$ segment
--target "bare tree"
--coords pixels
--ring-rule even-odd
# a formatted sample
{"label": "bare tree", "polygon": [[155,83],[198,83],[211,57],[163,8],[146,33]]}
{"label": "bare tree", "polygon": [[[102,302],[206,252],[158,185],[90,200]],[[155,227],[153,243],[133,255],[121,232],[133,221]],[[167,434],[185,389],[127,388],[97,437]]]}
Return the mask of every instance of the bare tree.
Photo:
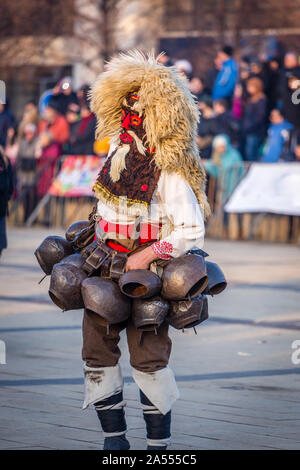
{"label": "bare tree", "polygon": [[0,0],[0,66],[11,65],[20,66],[28,64],[55,64],[59,65],[67,61],[73,63],[78,61],[94,72],[98,72],[104,62],[113,52],[113,13],[119,0]]}

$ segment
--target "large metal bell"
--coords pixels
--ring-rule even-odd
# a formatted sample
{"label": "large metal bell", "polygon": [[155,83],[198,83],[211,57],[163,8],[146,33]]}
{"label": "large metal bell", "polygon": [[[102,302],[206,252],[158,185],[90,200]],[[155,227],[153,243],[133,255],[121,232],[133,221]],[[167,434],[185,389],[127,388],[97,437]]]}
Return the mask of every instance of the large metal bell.
{"label": "large metal bell", "polygon": [[132,298],[150,298],[160,293],[162,283],[160,278],[156,274],[149,270],[143,269],[135,269],[127,272],[122,275],[119,280],[119,285],[122,292],[126,295]]}
{"label": "large metal bell", "polygon": [[169,309],[169,302],[158,295],[149,299],[135,299],[133,302],[132,314],[133,322],[136,328],[143,331],[151,331],[155,330],[162,324],[165,319]]}
{"label": "large metal bell", "polygon": [[203,292],[208,282],[206,271],[206,266],[204,258],[202,256],[194,254],[189,254],[173,259],[164,269],[162,279],[162,289],[161,293],[164,298],[172,300],[182,300],[186,298],[196,296]]}
{"label": "large metal bell", "polygon": [[59,263],[54,266],[52,271],[49,290],[49,295],[53,302],[60,308],[65,311],[67,310],[80,309],[84,307],[84,305],[81,293],[81,282],[88,276],[85,272],[76,266],[69,264]]}
{"label": "large metal bell", "polygon": [[35,251],[34,253],[41,267],[45,273],[47,275],[51,274],[54,265],[59,262],[64,258],[74,252],[71,243],[64,238],[59,236],[47,236],[44,240]]}
{"label": "large metal bell", "polygon": [[128,319],[131,313],[131,300],[121,293],[117,283],[109,279],[102,278],[97,276],[86,278],[82,283],[81,290],[85,308],[96,313],[104,320],[103,324],[114,324],[122,322]]}

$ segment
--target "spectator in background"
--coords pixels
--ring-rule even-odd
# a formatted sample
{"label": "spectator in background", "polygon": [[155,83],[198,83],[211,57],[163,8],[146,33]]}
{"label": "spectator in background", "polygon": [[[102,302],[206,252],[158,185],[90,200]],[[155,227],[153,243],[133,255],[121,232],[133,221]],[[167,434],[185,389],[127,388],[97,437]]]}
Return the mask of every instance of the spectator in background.
{"label": "spectator in background", "polygon": [[238,142],[239,124],[237,120],[233,117],[231,112],[228,108],[228,102],[224,99],[218,99],[213,102],[213,109],[215,114],[214,123],[214,135],[221,134],[225,134],[229,136],[230,141],[236,145]]}
{"label": "spectator in background", "polygon": [[174,65],[182,75],[189,79],[190,78],[192,74],[193,68],[191,64],[188,60],[184,59],[179,59],[181,60],[177,60]]}
{"label": "spectator in background", "polygon": [[76,94],[77,98],[77,103],[79,107],[79,102],[87,96],[88,96],[88,94],[90,89],[90,85],[86,84],[84,84],[77,90]]}
{"label": "spectator in background", "polygon": [[285,87],[282,94],[283,102],[283,112],[286,118],[294,127],[294,133],[300,136],[300,106],[299,102],[300,98],[300,69],[295,68],[287,74]]}
{"label": "spectator in background", "polygon": [[213,138],[215,134],[214,118],[214,114],[212,106],[212,101],[210,97],[206,96],[201,99],[198,103],[198,105],[201,114],[200,118],[200,122],[198,123],[197,136],[197,144],[202,158],[207,159],[211,158],[212,145],[211,147]]}
{"label": "spectator in background", "polygon": [[250,77],[256,77],[261,79],[263,83],[264,87],[264,91],[266,91],[267,85],[267,77],[265,69],[263,64],[257,57],[253,56],[252,55],[249,59]]}
{"label": "spectator in background", "polygon": [[283,101],[286,94],[286,90],[288,86],[288,82],[289,78],[295,74],[298,76],[300,69],[299,61],[297,55],[293,52],[287,52],[284,57],[283,62],[283,67],[280,72],[279,87],[278,89],[279,93],[279,98]]}
{"label": "spectator in background", "polygon": [[12,196],[13,190],[13,173],[11,164],[9,158],[5,155],[3,147],[0,146],[0,256],[1,256],[3,249],[7,248],[6,223],[6,217],[8,214],[8,202]]}
{"label": "spectator in background", "polygon": [[69,154],[70,150],[71,142],[75,141],[77,129],[80,121],[80,107],[79,105],[75,103],[71,103],[68,107],[66,114],[66,119],[69,125],[69,131],[70,133],[68,142],[65,144],[64,149],[64,153]]}
{"label": "spectator in background", "polygon": [[74,129],[73,135],[71,135],[69,143],[69,153],[77,155],[92,155],[94,152],[95,130],[96,126],[96,119],[94,115],[91,111],[89,107],[89,103],[87,94],[86,93],[80,101],[80,121],[76,125]]}
{"label": "spectator in background", "polygon": [[257,161],[259,156],[259,151],[264,139],[266,128],[266,115],[267,105],[266,98],[263,92],[263,84],[262,80],[256,77],[252,77],[247,80],[247,86],[248,98],[245,104],[241,125],[242,138],[241,143],[242,153],[246,161]]}
{"label": "spectator in background", "polygon": [[300,162],[300,138],[298,138],[296,142],[296,144],[293,150],[294,152],[294,160]]}
{"label": "spectator in background", "polygon": [[205,78],[206,88],[210,96],[212,93],[213,86],[220,71],[222,67],[222,63],[217,56],[214,60],[214,64],[212,68],[207,71]]}
{"label": "spectator in background", "polygon": [[212,157],[209,161],[205,161],[204,164],[206,170],[209,175],[215,178],[218,178],[218,181],[222,190],[222,202],[225,202],[233,190],[239,179],[242,168],[242,158],[238,150],[232,147],[229,137],[227,135],[221,134],[214,137],[212,144],[213,152]]}
{"label": "spectator in background", "polygon": [[263,153],[261,161],[268,163],[273,163],[278,162],[283,152],[284,148],[284,144],[289,141],[291,131],[293,127],[289,122],[285,120],[280,110],[278,109],[272,109],[270,116],[270,120],[271,124],[268,130],[268,135],[265,147]]}
{"label": "spectator in background", "polygon": [[61,113],[57,101],[51,99],[45,108],[44,117],[39,126],[39,133],[42,132],[47,131],[48,134],[52,136],[52,141],[56,142],[61,148],[68,141],[69,137],[69,126],[65,118]]}
{"label": "spectator in background", "polygon": [[158,62],[168,67],[174,65],[170,55],[167,51],[164,51],[164,53],[162,53],[158,59]]}
{"label": "spectator in background", "polygon": [[197,76],[193,76],[190,81],[189,84],[190,90],[192,94],[196,96],[197,100],[199,101],[204,97],[208,95],[209,95],[209,91],[204,87],[204,84],[203,79]]}
{"label": "spectator in background", "polygon": [[12,114],[9,110],[8,103],[3,104],[5,103],[0,102],[0,145],[4,148],[6,144],[7,134],[9,128],[14,126],[15,122],[15,120]]}
{"label": "spectator in background", "polygon": [[232,102],[232,109],[231,111],[232,115],[236,121],[240,121],[242,117],[243,111],[243,87],[241,83],[237,83],[235,87]]}
{"label": "spectator in background", "polygon": [[279,59],[275,57],[270,57],[265,65],[266,69],[267,83],[265,90],[268,101],[268,113],[275,108],[279,107],[280,101],[280,78],[281,76]]}
{"label": "spectator in background", "polygon": [[40,200],[47,193],[52,181],[55,174],[55,170],[56,164],[61,154],[61,146],[57,142],[53,140],[53,137],[51,133],[47,131],[43,131],[39,136],[39,143],[37,155],[37,166],[40,176],[37,182],[37,194]]}
{"label": "spectator in background", "polygon": [[285,74],[291,72],[295,72],[299,71],[300,68],[299,61],[297,54],[293,52],[287,52],[284,57],[284,68]]}
{"label": "spectator in background", "polygon": [[226,46],[221,50],[217,53],[217,59],[221,64],[221,68],[218,74],[214,84],[212,92],[212,96],[213,100],[225,98],[230,102],[233,94],[234,90],[238,77],[238,69],[236,61],[232,58],[233,52],[233,48],[230,46]]}
{"label": "spectator in background", "polygon": [[23,130],[23,136],[20,141],[19,148],[16,161],[17,179],[18,191],[24,195],[23,201],[24,215],[24,222],[26,221],[34,209],[36,204],[35,180],[37,169],[36,159],[37,143],[37,128],[35,124],[27,123]]}
{"label": "spectator in background", "polygon": [[23,115],[18,127],[18,139],[21,139],[24,135],[24,130],[25,126],[29,123],[38,126],[39,122],[39,113],[38,108],[36,104],[33,100],[29,100],[25,105]]}
{"label": "spectator in background", "polygon": [[15,167],[15,164],[19,146],[19,142],[17,138],[17,136],[16,127],[10,127],[7,132],[7,136],[5,150],[5,155],[9,158],[13,168]]}
{"label": "spectator in background", "polygon": [[77,95],[73,90],[71,77],[63,77],[53,89],[53,95],[52,100],[56,102],[56,105],[59,112],[64,115],[66,114],[69,104],[74,103],[78,103]]}
{"label": "spectator in background", "polygon": [[243,57],[240,62],[239,65],[239,74],[241,82],[242,83],[246,83],[246,82],[250,76],[250,72],[249,58],[247,57]]}

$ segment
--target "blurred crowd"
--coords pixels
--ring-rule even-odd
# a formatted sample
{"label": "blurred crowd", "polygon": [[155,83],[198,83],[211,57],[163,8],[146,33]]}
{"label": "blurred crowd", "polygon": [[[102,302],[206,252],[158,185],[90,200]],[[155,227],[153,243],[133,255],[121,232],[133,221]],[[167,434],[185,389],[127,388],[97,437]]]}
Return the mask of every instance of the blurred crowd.
{"label": "blurred crowd", "polygon": [[[244,56],[237,63],[232,46],[226,46],[218,51],[211,69],[202,76],[194,75],[191,63],[187,60],[176,60],[167,53],[158,59],[166,66],[174,65],[188,79],[191,92],[196,96],[201,114],[198,130],[197,143],[208,174],[212,177],[217,177],[220,169],[225,169],[243,161],[256,162],[300,161],[300,115],[298,102],[300,98],[300,72],[299,59],[294,52],[288,52],[282,57],[270,56],[262,60],[254,56]],[[12,167],[16,184],[15,195],[23,194],[24,220],[31,214],[38,201],[46,194],[53,179],[57,163],[62,155],[87,155],[94,154],[105,156],[109,148],[109,141],[95,142],[96,119],[89,106],[88,91],[90,86],[86,85],[75,91],[70,77],[63,77],[53,89],[43,94],[38,103],[30,100],[26,103],[21,120],[17,123],[7,104],[0,104],[0,144]],[[232,186],[229,181],[225,194],[229,194]]]}
{"label": "blurred crowd", "polygon": [[[244,56],[238,63],[234,58],[234,52],[232,46],[226,46],[219,50],[215,58],[213,67],[203,76],[193,75],[193,69],[191,63],[186,60],[180,60],[173,62],[189,81],[191,91],[198,98],[198,105],[201,112],[201,118],[198,128],[198,146],[208,172],[213,174],[220,165],[227,166],[238,161],[260,162],[300,161],[300,70],[299,59],[295,52],[288,52],[282,57],[268,57],[263,59],[253,56]],[[171,57],[167,55],[160,59],[167,65],[172,65]]]}
{"label": "blurred crowd", "polygon": [[51,90],[42,96],[38,104],[31,100],[26,103],[21,120],[17,123],[8,106],[0,103],[0,143],[10,161],[14,172],[16,187],[14,196],[23,194],[24,220],[29,217],[37,203],[47,192],[53,180],[57,165],[62,155],[80,155],[107,154],[109,147],[108,142],[101,143],[95,143],[95,135],[96,119],[89,106],[88,91],[90,86],[86,85],[74,92],[71,78],[65,77]]}

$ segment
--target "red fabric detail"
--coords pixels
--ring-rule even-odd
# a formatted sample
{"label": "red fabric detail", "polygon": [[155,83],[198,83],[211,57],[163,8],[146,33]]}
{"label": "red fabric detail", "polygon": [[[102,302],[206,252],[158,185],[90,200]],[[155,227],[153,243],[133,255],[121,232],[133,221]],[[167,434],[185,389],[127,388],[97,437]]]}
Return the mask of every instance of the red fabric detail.
{"label": "red fabric detail", "polygon": [[128,143],[133,141],[133,137],[129,134],[125,132],[126,133],[120,134],[120,138],[124,143]]}
{"label": "red fabric detail", "polygon": [[171,243],[164,241],[157,241],[151,245],[151,247],[156,255],[160,258],[162,259],[169,260],[173,251],[173,246]]}
{"label": "red fabric detail", "polygon": [[121,245],[118,244],[111,241],[107,241],[109,242],[107,244],[113,249],[120,252],[130,252],[130,250],[126,248]]}
{"label": "red fabric detail", "polygon": [[124,113],[124,115],[122,112],[121,122],[122,122],[121,126],[126,129],[129,129],[130,127],[130,113],[126,113],[123,109]]}
{"label": "red fabric detail", "polygon": [[148,152],[152,154],[156,152],[156,148],[154,147],[150,149],[149,145],[146,149],[147,151]]}
{"label": "red fabric detail", "polygon": [[135,115],[132,115],[131,118],[131,124],[135,126],[139,126],[142,122],[142,120],[139,116]]}
{"label": "red fabric detail", "polygon": [[[116,233],[123,236],[128,239],[133,229],[133,224],[129,225],[116,224],[107,222],[103,219],[99,220],[99,225],[104,232],[111,232]],[[151,241],[155,242],[157,240],[158,234],[160,228],[150,224],[142,224],[140,232],[139,244],[143,244],[147,242]],[[107,244],[117,251],[128,252],[130,251],[117,243],[109,241]]]}
{"label": "red fabric detail", "polygon": [[145,184],[143,185],[142,185],[140,189],[143,191],[147,191],[148,187],[149,186]]}

